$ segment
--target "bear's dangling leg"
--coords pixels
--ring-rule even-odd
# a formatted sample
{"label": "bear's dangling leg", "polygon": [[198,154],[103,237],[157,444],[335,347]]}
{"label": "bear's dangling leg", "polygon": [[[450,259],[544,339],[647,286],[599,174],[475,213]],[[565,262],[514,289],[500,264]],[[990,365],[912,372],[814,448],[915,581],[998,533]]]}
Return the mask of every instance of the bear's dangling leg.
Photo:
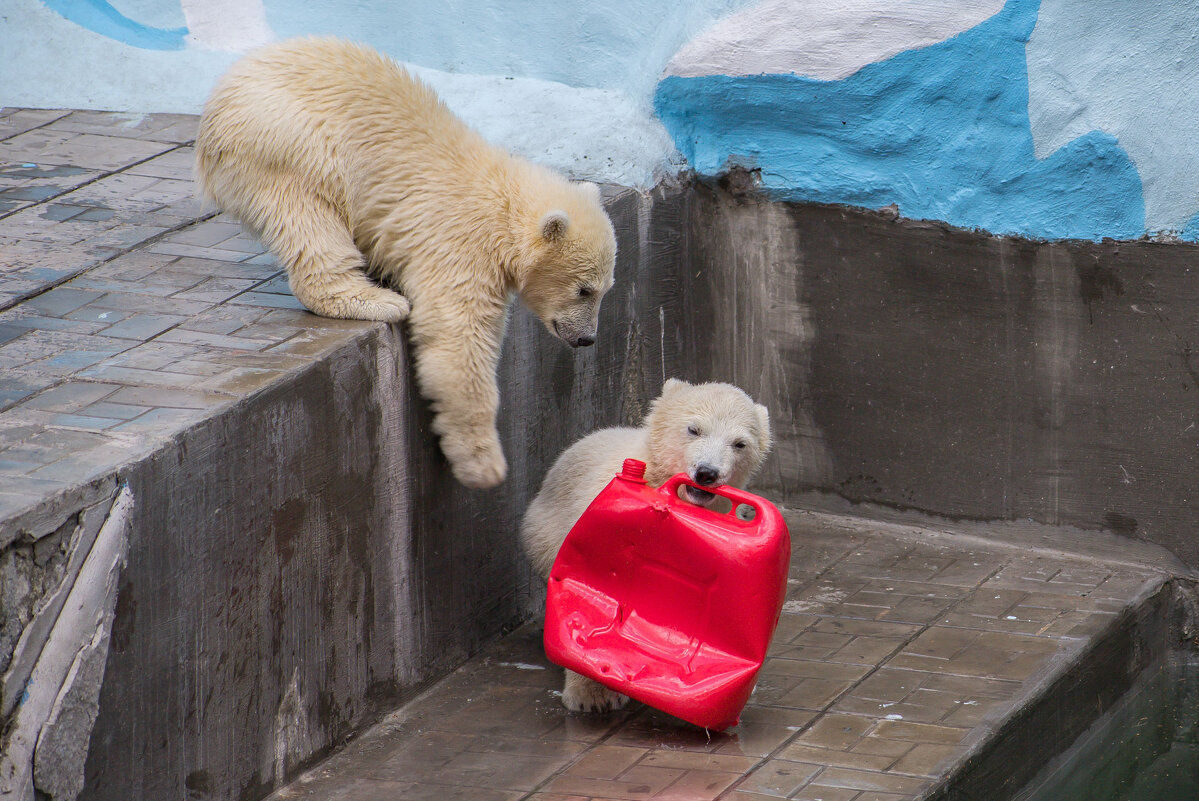
{"label": "bear's dangling leg", "polygon": [[365,260],[353,242],[346,224],[331,205],[314,195],[293,188],[280,191],[275,210],[263,222],[261,234],[265,242],[286,268],[292,292],[303,305],[316,314],[333,318],[398,322],[407,318],[410,308],[408,299],[398,293],[374,283],[363,270]]}
{"label": "bear's dangling leg", "polygon": [[500,344],[504,334],[505,309],[503,305],[485,314],[457,314],[451,320],[447,310],[470,308],[469,304],[446,303],[423,304],[410,321],[415,348],[416,369],[422,395],[430,401],[435,415],[432,428],[440,438],[440,447],[451,465],[455,478],[463,485],[474,488],[491,488],[506,479],[507,465],[496,428],[499,394],[496,377]]}

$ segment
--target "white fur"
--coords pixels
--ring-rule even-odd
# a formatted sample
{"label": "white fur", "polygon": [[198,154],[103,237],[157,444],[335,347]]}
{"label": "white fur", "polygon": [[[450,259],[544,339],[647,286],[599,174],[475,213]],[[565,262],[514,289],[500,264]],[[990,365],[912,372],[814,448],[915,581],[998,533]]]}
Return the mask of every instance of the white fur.
{"label": "white fur", "polygon": [[[547,578],[562,542],[582,513],[619,471],[626,457],[646,462],[646,480],[655,487],[681,471],[694,478],[703,465],[718,471],[715,483],[743,487],[770,450],[771,440],[768,411],[735,386],[720,383],[692,384],[673,379],[668,380],[641,428],[607,428],[588,435],[565,450],[550,469],[537,496],[532,501],[522,522],[521,537],[526,552],[541,577]],[[623,707],[628,698],[568,670],[562,698],[565,706],[576,711],[604,711]]]}
{"label": "white fur", "polygon": [[601,299],[612,285],[616,243],[595,185],[577,184],[492,146],[453,115],[429,88],[390,60],[369,48],[333,39],[298,39],[264,47],[235,64],[216,86],[205,107],[197,140],[197,177],[206,195],[257,233],[286,268],[294,295],[309,309],[324,316],[394,322],[409,318],[418,380],[435,413],[433,428],[458,480],[471,487],[491,487],[503,481],[507,468],[495,427],[498,396],[495,374],[510,295],[517,294],[555,335],[574,346],[594,338]]}

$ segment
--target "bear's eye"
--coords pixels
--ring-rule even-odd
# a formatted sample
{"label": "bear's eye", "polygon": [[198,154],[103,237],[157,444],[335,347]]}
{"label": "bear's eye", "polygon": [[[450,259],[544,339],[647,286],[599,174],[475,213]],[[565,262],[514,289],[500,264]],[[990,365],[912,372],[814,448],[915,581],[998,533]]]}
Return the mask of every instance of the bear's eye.
{"label": "bear's eye", "polygon": [[687,433],[691,436],[699,436],[699,432],[698,428],[694,425],[689,425],[687,428]]}
{"label": "bear's eye", "polygon": [[744,440],[739,440],[734,442],[733,446],[737,449],[744,449],[747,444]]}
{"label": "bear's eye", "polygon": [[592,295],[594,291],[592,288],[585,286],[578,288],[578,297],[588,297]]}

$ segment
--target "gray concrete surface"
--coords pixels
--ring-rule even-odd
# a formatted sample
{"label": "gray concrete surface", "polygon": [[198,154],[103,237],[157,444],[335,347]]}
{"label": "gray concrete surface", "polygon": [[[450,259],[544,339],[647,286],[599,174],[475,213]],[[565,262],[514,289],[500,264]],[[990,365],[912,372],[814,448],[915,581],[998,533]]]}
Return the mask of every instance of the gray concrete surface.
{"label": "gray concrete surface", "polygon": [[1199,245],[1165,242],[1039,242],[989,236],[867,211],[807,204],[776,204],[701,185],[690,197],[686,251],[689,262],[682,363],[691,377],[733,379],[769,406],[778,423],[779,443],[758,484],[785,499],[813,489],[854,503],[920,511],[958,520],[1023,520],[1112,532],[1132,544],[1143,540],[1167,548],[1194,569],[1199,565],[1199,424],[1195,401],[1199,388],[1195,349],[1199,342]]}

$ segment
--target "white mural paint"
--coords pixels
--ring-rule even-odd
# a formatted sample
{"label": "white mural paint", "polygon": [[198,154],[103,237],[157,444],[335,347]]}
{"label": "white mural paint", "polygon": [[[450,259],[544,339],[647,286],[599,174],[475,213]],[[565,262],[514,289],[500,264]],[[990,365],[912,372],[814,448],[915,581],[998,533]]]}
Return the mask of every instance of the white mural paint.
{"label": "white mural paint", "polygon": [[188,29],[187,42],[205,49],[242,52],[275,40],[275,36],[267,22],[262,0],[180,0]]}
{"label": "white mural paint", "polygon": [[912,0],[904,3],[893,0],[765,0],[717,22],[679,50],[667,65],[666,74],[683,77],[714,75],[741,76],[771,74],[794,74],[822,80],[840,80],[869,64],[879,62],[904,51],[935,44],[979,24],[1002,9],[1005,0]]}
{"label": "white mural paint", "polygon": [[[275,38],[276,30],[267,23],[278,0],[181,0],[188,28],[185,49],[168,51],[146,49],[119,42],[65,19],[38,0],[4,0],[5,14],[21,24],[0,27],[0,106],[198,113],[214,81],[244,50]],[[683,163],[668,132],[654,115],[647,100],[618,87],[583,88],[536,77],[454,73],[407,64],[441,94],[446,104],[491,141],[576,178],[648,189],[665,175],[676,173]],[[325,23],[310,33],[337,33],[341,11],[380,14],[389,9],[394,20],[397,4],[387,3],[364,10],[333,2],[324,7]],[[448,41],[461,35],[456,26],[444,25],[440,35]],[[651,86],[661,61],[647,71]],[[376,42],[390,56],[403,58],[399,53]],[[395,36],[395,30],[380,29],[379,37]],[[141,18],[169,17],[143,11]],[[642,56],[634,50],[625,53],[626,60]],[[426,18],[435,12],[431,6],[420,11]],[[710,5],[733,0],[706,0]],[[590,70],[600,74],[598,62]],[[570,48],[552,48],[555,54]]]}
{"label": "white mural paint", "polygon": [[1029,81],[1029,116],[1037,158],[1045,158],[1078,137],[1096,129],[1115,136],[1141,174],[1147,231],[1180,231],[1199,210],[1199,39],[1196,35],[1198,20],[1196,3],[1176,0],[1145,0],[1133,4],[1123,0],[1042,0],[1036,26],[1026,47]]}
{"label": "white mural paint", "polygon": [[668,174],[676,174],[685,164],[660,119],[627,95],[616,90],[580,88],[538,79],[454,74],[408,65],[412,72],[434,88],[452,110],[491,141],[533,161],[558,170],[572,178],[618,184],[643,189],[651,188]]}

